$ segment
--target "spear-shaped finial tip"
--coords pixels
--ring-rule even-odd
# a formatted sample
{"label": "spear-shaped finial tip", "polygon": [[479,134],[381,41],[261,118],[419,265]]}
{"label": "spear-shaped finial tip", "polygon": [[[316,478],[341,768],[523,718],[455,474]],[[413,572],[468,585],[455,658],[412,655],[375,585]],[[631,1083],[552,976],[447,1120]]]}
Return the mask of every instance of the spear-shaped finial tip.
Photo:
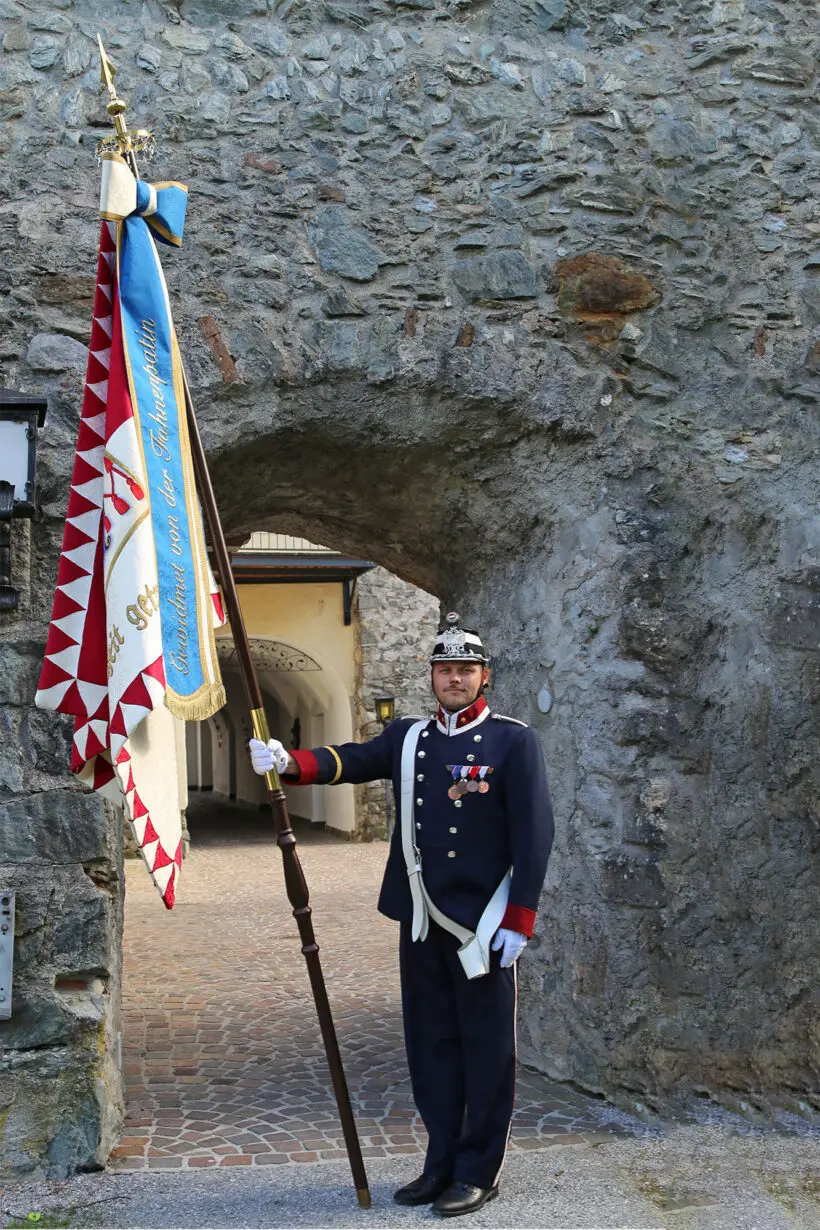
{"label": "spear-shaped finial tip", "polygon": [[113,79],[116,73],[116,69],[113,63],[107,55],[102,40],[101,36],[98,32],[97,38],[101,62],[101,83],[106,86],[113,96],[114,92]]}
{"label": "spear-shaped finial tip", "polygon": [[106,52],[99,32],[97,38],[101,62],[101,81],[107,88],[111,99],[105,107],[115,126],[121,153],[125,154],[126,149],[130,147],[126,125],[123,117],[126,110],[126,103],[118,97],[113,81],[116,69]]}

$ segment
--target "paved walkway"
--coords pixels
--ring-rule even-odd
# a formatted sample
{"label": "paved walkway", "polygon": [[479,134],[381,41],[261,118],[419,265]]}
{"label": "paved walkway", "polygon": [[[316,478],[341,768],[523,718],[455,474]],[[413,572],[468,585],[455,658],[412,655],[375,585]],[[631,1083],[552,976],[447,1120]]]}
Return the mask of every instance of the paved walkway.
{"label": "paved walkway", "polygon": [[[174,911],[165,911],[140,861],[127,865],[122,1034],[128,1106],[123,1138],[110,1159],[114,1170],[269,1166],[346,1158],[296,927],[284,891],[280,854],[264,812],[241,811],[205,795],[190,808],[191,845]],[[297,829],[298,848],[310,890],[316,933],[365,1159],[422,1154],[427,1139],[412,1102],[403,1046],[397,967],[397,928],[374,909],[387,847],[382,843],[352,844],[304,826]],[[511,1144],[513,1153],[592,1141],[639,1127],[616,1111],[521,1070]]]}

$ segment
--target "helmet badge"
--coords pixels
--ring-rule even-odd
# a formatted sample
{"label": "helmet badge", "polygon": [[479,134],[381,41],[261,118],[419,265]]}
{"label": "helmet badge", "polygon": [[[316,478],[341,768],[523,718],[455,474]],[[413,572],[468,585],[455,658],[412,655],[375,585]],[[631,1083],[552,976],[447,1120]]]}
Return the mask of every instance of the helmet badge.
{"label": "helmet badge", "polygon": [[441,634],[440,641],[442,648],[442,652],[448,656],[457,657],[464,654],[466,643],[466,637],[464,631],[456,627],[448,627]]}

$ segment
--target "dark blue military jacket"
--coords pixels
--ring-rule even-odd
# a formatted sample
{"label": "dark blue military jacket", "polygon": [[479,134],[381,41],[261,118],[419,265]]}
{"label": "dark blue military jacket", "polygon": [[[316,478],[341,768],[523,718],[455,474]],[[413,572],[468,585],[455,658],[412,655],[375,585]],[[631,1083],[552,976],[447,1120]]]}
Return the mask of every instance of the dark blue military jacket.
{"label": "dark blue military jacket", "polygon": [[[491,712],[482,696],[472,707],[452,715],[439,708],[438,717],[430,718],[418,739],[413,776],[415,839],[421,854],[423,880],[429,895],[442,912],[472,930],[509,867],[513,868],[509,900],[502,925],[531,937],[553,837],[553,820],[542,751],[535,732],[524,724]],[[404,739],[416,718],[400,718],[372,740],[291,753],[299,767],[299,777],[286,780],[303,784],[363,783],[382,778],[392,778],[397,817],[378,904],[379,911],[394,920],[411,921],[412,904],[401,840],[401,764]]]}

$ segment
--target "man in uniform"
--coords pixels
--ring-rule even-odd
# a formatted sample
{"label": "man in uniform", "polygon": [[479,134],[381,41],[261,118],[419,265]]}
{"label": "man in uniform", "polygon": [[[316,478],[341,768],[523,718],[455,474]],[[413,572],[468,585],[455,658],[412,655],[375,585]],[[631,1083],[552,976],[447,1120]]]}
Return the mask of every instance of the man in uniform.
{"label": "man in uniform", "polygon": [[553,837],[553,824],[542,752],[535,732],[517,720],[491,712],[483,693],[489,679],[488,658],[476,632],[459,627],[454,612],[437,639],[431,659],[432,685],[439,711],[427,721],[400,717],[371,741],[287,753],[279,741],[250,740],[253,767],[260,775],[275,766],[290,784],[360,783],[392,778],[397,818],[378,904],[380,912],[400,922],[400,971],[406,1047],[414,1097],[430,1138],[423,1174],[394,1194],[402,1205],[432,1204],[434,1212],[449,1217],[474,1211],[496,1196],[512,1118],[516,1057],[517,960],[531,935]]}

